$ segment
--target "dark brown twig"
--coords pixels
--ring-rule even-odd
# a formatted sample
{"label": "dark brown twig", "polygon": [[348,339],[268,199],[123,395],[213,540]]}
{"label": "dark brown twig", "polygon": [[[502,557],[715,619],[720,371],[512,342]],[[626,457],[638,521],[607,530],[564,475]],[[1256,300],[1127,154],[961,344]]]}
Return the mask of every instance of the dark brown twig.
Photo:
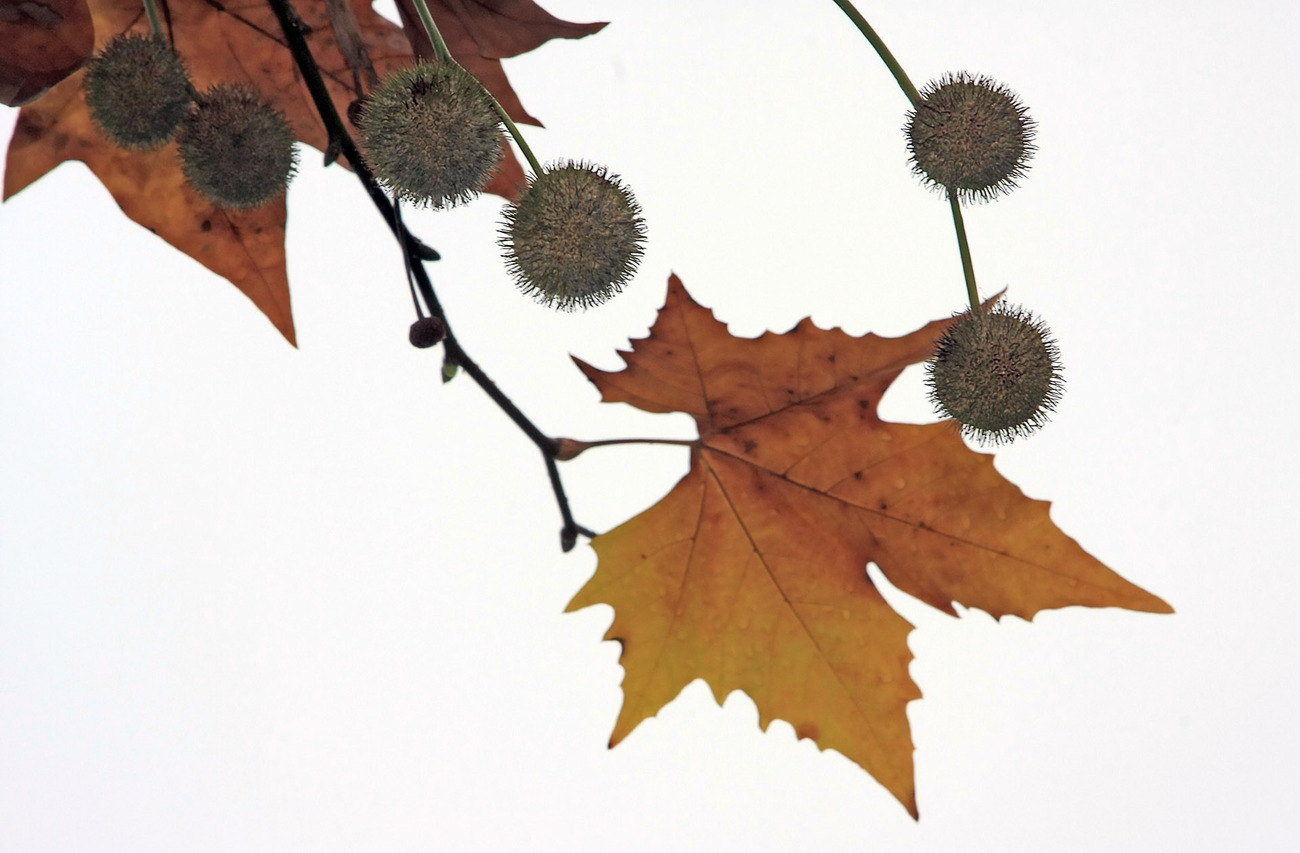
{"label": "dark brown twig", "polygon": [[446,330],[443,345],[448,359],[466,371],[470,376],[541,451],[562,518],[561,545],[564,552],[572,549],[579,534],[592,538],[596,534],[574,521],[555,461],[559,443],[543,433],[498,387],[466,352],[453,333],[424,266],[425,259],[438,260],[438,254],[409,233],[394,207],[360,155],[355,142],[339,115],[301,29],[299,18],[287,0],[268,0],[285,36],[285,40],[329,135],[330,145],[346,157],[364,188],[398,240],[423,301],[431,314],[443,321]]}

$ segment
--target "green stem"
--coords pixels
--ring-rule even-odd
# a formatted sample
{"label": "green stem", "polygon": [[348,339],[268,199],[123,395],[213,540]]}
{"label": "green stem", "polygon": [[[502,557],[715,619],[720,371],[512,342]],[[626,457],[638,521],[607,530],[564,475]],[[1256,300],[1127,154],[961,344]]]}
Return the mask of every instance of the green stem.
{"label": "green stem", "polygon": [[971,254],[968,242],[959,200],[956,193],[949,191],[948,193],[962,264],[972,315],[978,313],[980,304]]}
{"label": "green stem", "polygon": [[454,60],[436,24],[433,19],[425,0],[414,0],[414,4],[426,31],[429,36],[439,60],[454,63]]}
{"label": "green stem", "polygon": [[155,0],[144,0],[144,7],[154,36],[160,39],[165,39],[165,35],[162,26],[157,6]]}
{"label": "green stem", "polygon": [[[866,37],[912,104],[914,109],[920,109],[923,99],[897,60],[875,31],[849,0],[833,0],[836,4]],[[980,310],[980,305],[973,264],[958,195],[950,190],[946,189],[948,195],[962,263],[964,277],[973,316]]]}
{"label": "green stem", "polygon": [[856,26],[871,44],[894,77],[901,89],[911,102],[914,108],[919,108],[923,99],[887,46],[871,26],[849,0],[833,0],[836,4]]}
{"label": "green stem", "polygon": [[[543,168],[528,145],[519,129],[490,91],[480,81],[480,86],[487,95],[499,117],[529,163],[536,176],[541,176]],[[430,12],[425,0],[413,0],[421,20],[432,43],[439,60],[457,65]]]}
{"label": "green stem", "polygon": [[531,166],[536,177],[540,177],[543,171],[542,167],[516,125],[496,99],[484,88],[491,99],[494,107],[506,128]]}

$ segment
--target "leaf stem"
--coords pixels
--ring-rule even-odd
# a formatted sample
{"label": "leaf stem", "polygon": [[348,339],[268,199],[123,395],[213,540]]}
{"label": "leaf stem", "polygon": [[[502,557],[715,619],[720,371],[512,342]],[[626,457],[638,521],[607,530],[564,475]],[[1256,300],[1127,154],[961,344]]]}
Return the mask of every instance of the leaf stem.
{"label": "leaf stem", "polygon": [[455,64],[455,61],[433,18],[425,0],[413,0],[418,14],[428,36],[434,47],[437,58],[441,61]]}
{"label": "leaf stem", "polygon": [[[495,97],[482,82],[478,81],[481,88],[488,97],[507,130],[528,161],[536,176],[541,176],[543,169],[519,129]],[[425,0],[411,0],[416,8],[422,23],[434,47],[438,60],[460,66],[453,57],[432,16]],[[470,78],[477,80],[471,73]]]}
{"label": "leaf stem", "polygon": [[346,158],[374,204],[398,240],[418,289],[431,314],[442,320],[446,331],[443,343],[447,357],[467,372],[471,377],[541,451],[564,524],[561,531],[561,544],[566,551],[572,548],[578,534],[592,538],[596,534],[574,521],[555,461],[558,443],[544,434],[495,384],[462,347],[453,332],[424,266],[425,258],[436,260],[439,256],[411,234],[361,156],[354,140],[341,119],[300,27],[298,16],[287,0],[268,0],[285,36],[286,42],[331,139]]}
{"label": "leaf stem", "polygon": [[[836,4],[866,37],[912,104],[914,109],[920,110],[923,99],[895,57],[875,31],[849,0],[833,0]],[[945,187],[949,200],[961,258],[964,278],[972,314],[981,310],[973,265],[958,194]]]}
{"label": "leaf stem", "polygon": [[150,24],[151,29],[155,37],[166,40],[156,3],[156,0],[143,0],[143,4]]}
{"label": "leaf stem", "polygon": [[581,442],[585,449],[595,447],[626,444],[651,444],[685,446],[694,446],[699,443],[698,439],[694,440],[660,439],[650,438],[621,438],[617,439],[607,439]]}
{"label": "leaf stem", "polygon": [[901,66],[881,38],[849,0],[833,0],[836,4],[865,36],[894,77],[901,89],[915,108],[919,108],[923,99]]}
{"label": "leaf stem", "polygon": [[972,259],[959,200],[956,192],[948,191],[949,200],[956,232],[966,286],[972,314],[977,314],[980,309],[980,303]]}

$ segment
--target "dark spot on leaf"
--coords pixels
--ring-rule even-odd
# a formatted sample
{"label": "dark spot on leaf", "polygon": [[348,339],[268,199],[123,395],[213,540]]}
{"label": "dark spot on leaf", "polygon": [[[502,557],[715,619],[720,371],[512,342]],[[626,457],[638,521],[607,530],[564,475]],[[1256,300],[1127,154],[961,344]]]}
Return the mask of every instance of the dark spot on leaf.
{"label": "dark spot on leaf", "polygon": [[[28,3],[14,4],[12,8],[16,10],[13,17],[6,16],[6,21],[21,21],[20,15],[25,17],[47,30],[55,29],[65,20],[63,16],[43,3]],[[11,12],[7,8],[6,13]]]}
{"label": "dark spot on leaf", "polygon": [[796,734],[799,739],[803,739],[816,740],[819,735],[820,731],[819,727],[815,724],[811,723],[803,723],[796,727]]}
{"label": "dark spot on leaf", "polygon": [[917,525],[919,529],[929,529],[928,525],[923,521],[918,521]]}
{"label": "dark spot on leaf", "polygon": [[786,393],[789,395],[794,395],[795,391],[792,389],[786,389]]}
{"label": "dark spot on leaf", "polygon": [[836,355],[832,354],[827,357],[827,358],[829,362],[834,363],[835,363],[836,359]]}
{"label": "dark spot on leaf", "polygon": [[755,449],[757,445],[755,441],[751,439],[747,439],[744,443],[743,448],[744,453],[748,455],[752,453]]}
{"label": "dark spot on leaf", "polygon": [[870,401],[867,399],[858,399],[858,405],[862,408],[870,408]]}
{"label": "dark spot on leaf", "polygon": [[881,502],[880,505],[880,509],[881,511],[885,511],[889,508],[887,502]]}
{"label": "dark spot on leaf", "polygon": [[23,111],[15,128],[15,134],[35,138],[42,136],[48,128],[48,123],[45,119],[27,111]]}
{"label": "dark spot on leaf", "polygon": [[859,380],[859,376],[857,375],[851,375],[850,378],[851,381],[855,382]]}
{"label": "dark spot on leaf", "polygon": [[863,471],[856,471],[853,475],[856,480],[862,480],[863,475]]}
{"label": "dark spot on leaf", "polygon": [[200,225],[200,230],[205,233],[211,231],[212,227],[211,220],[205,218]]}

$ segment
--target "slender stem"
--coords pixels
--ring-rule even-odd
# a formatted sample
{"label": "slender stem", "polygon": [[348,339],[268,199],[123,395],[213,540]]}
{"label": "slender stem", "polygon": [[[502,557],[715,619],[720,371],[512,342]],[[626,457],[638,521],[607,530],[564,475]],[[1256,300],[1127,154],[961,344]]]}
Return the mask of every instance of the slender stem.
{"label": "slender stem", "polygon": [[978,313],[980,306],[972,258],[968,242],[959,200],[956,193],[949,189],[948,193],[962,264],[972,315]]}
{"label": "slender stem", "polygon": [[[833,0],[865,36],[894,77],[900,87],[916,109],[921,107],[923,99],[901,66],[880,37],[849,0]],[[973,264],[958,195],[949,188],[946,190],[949,200],[960,253],[965,281],[972,314],[978,313],[980,306]]]}
{"label": "slender stem", "polygon": [[833,0],[836,4],[857,27],[871,44],[894,77],[900,87],[915,108],[919,108],[923,99],[887,46],[871,26],[849,0]]}
{"label": "slender stem", "polygon": [[494,107],[506,128],[528,161],[533,170],[535,176],[540,177],[543,171],[542,167],[516,125],[496,99],[485,87],[484,90],[491,99]]}
{"label": "slender stem", "polygon": [[331,138],[336,141],[372,200],[398,240],[418,289],[430,313],[443,320],[445,328],[444,348],[448,357],[467,372],[488,395],[538,447],[545,459],[553,489],[564,523],[560,541],[570,549],[578,534],[594,538],[594,533],[574,521],[554,460],[559,445],[533,424],[494,383],[461,346],[454,334],[433,288],[419,251],[423,246],[406,228],[393,206],[360,155],[355,143],[339,115],[288,0],[268,0],[284,33],[288,47]]}
{"label": "slender stem", "polygon": [[[921,107],[923,99],[901,66],[880,37],[849,0],[833,0],[836,4],[857,27],[871,44],[916,110]],[[949,190],[948,195],[962,263],[964,277],[972,313],[979,312],[979,301],[974,269],[958,195]]]}
{"label": "slender stem", "polygon": [[[405,274],[409,292],[412,299],[415,313],[418,319],[425,319],[416,291],[413,274],[411,252],[403,252]],[[395,194],[392,200],[394,216],[400,228],[405,231],[405,224],[402,218],[400,206],[400,197]],[[445,318],[444,320],[444,331],[445,329]]]}
{"label": "slender stem", "polygon": [[[594,540],[596,534],[589,529],[576,524],[571,514],[566,500],[560,500],[560,507],[564,524],[561,532],[561,547],[564,552],[571,551],[576,542],[576,537],[580,533]],[[554,454],[544,454],[545,462],[553,489],[558,496],[564,496],[563,487]]]}
{"label": "slender stem", "polygon": [[686,446],[694,446],[698,444],[699,440],[685,440],[642,438],[623,438],[619,439],[607,439],[585,442],[581,442],[584,450],[594,447],[627,444],[652,444]]}
{"label": "slender stem", "polygon": [[[540,176],[543,170],[540,163],[533,153],[519,129],[495,97],[480,81],[479,85],[490,100],[494,108],[508,131],[528,161],[536,176]],[[412,0],[440,61],[458,65],[452,56],[428,8],[426,0]]]}
{"label": "slender stem", "polygon": [[426,31],[429,36],[439,60],[454,63],[455,61],[432,16],[425,0],[413,0],[415,6]]}
{"label": "slender stem", "polygon": [[154,36],[160,39],[166,39],[155,0],[144,0],[144,7]]}

